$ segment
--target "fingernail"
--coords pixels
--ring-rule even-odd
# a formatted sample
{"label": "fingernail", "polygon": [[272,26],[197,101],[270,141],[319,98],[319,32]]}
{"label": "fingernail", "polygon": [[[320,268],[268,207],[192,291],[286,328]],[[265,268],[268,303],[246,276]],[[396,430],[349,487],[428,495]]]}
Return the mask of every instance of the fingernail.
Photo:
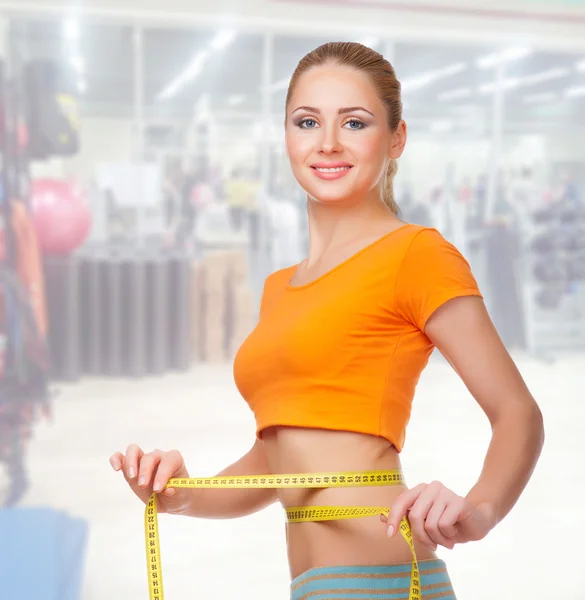
{"label": "fingernail", "polygon": [[135,469],[132,467],[131,466],[128,470],[128,477],[130,478],[134,478],[136,475]]}
{"label": "fingernail", "polygon": [[160,482],[155,482],[154,486],[153,487],[153,491],[156,492],[160,492],[162,488]]}
{"label": "fingernail", "polygon": [[392,537],[394,534],[394,526],[392,525],[390,525],[387,530],[387,535],[388,537]]}
{"label": "fingernail", "polygon": [[146,483],[146,479],[145,477],[141,477],[138,482],[139,487],[140,486],[144,486]]}

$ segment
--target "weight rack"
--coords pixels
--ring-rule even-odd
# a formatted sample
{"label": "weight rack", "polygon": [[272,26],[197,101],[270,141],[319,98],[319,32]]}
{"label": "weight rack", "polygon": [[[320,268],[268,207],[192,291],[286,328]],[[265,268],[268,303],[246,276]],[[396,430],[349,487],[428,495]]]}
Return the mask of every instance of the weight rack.
{"label": "weight rack", "polygon": [[585,350],[585,276],[583,272],[585,229],[585,213],[583,209],[558,202],[521,220],[521,261],[523,308],[527,350],[530,354],[549,360],[558,355]]}

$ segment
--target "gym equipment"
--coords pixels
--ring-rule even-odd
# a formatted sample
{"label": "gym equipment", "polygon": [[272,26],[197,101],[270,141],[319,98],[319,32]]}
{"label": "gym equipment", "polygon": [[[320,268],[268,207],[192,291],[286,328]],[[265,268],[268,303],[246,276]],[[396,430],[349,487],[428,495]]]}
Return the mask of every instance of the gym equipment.
{"label": "gym equipment", "polygon": [[122,298],[123,260],[118,255],[108,257],[99,263],[98,274],[100,284],[101,308],[101,320],[100,324],[103,334],[101,346],[102,355],[101,356],[102,372],[106,375],[114,376],[123,374],[122,354],[123,348],[123,341],[120,333],[122,329],[122,310],[124,303]]}
{"label": "gym equipment", "polygon": [[568,262],[560,258],[552,256],[552,257],[542,258],[534,267],[534,275],[537,280],[544,283],[561,283],[569,281],[571,276],[571,270]]}
{"label": "gym equipment", "polygon": [[77,255],[69,256],[46,256],[44,262],[49,328],[48,343],[51,360],[51,374],[54,380],[76,381],[80,378],[82,371],[81,333],[84,329],[81,325],[80,265]]}
{"label": "gym equipment", "polygon": [[165,372],[170,364],[170,353],[172,336],[167,315],[172,314],[173,300],[170,293],[171,285],[168,259],[164,256],[153,256],[146,261],[146,319],[150,326],[146,328],[147,341],[146,342],[148,371],[153,374],[159,374]]}
{"label": "gym equipment", "polygon": [[122,343],[122,354],[124,358],[124,374],[133,377],[142,377],[148,375],[147,346],[147,332],[150,325],[147,320],[147,296],[148,292],[147,283],[146,262],[142,254],[125,251],[122,258],[122,268],[123,272],[122,283],[122,327],[120,331]]}
{"label": "gym equipment", "polygon": [[24,67],[24,80],[28,129],[28,155],[30,159],[44,160],[54,156],[73,156],[79,151],[79,118],[77,100],[70,92],[65,69],[59,63],[48,60],[33,60]]}
{"label": "gym equipment", "polygon": [[189,368],[191,361],[191,333],[192,329],[191,316],[191,266],[189,258],[179,253],[174,253],[169,256],[168,266],[169,272],[168,301],[169,347],[169,369],[183,371]]}
{"label": "gym equipment", "polygon": [[553,286],[549,286],[538,291],[535,296],[535,300],[538,306],[547,310],[554,310],[559,307],[565,292],[564,287]]}
{"label": "gym equipment", "polygon": [[31,188],[31,198],[30,202],[35,226],[42,254],[61,255],[68,254],[77,249],[87,240],[91,227],[91,215],[88,207],[79,194],[68,182],[48,178],[33,181]]}

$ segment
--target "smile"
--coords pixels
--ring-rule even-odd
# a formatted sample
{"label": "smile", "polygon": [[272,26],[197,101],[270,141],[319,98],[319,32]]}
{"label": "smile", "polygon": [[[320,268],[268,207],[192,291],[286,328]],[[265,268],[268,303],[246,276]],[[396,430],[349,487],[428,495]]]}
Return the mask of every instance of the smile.
{"label": "smile", "polygon": [[329,180],[335,180],[340,178],[344,176],[352,169],[352,165],[347,165],[326,166],[318,165],[314,165],[310,167],[320,179]]}

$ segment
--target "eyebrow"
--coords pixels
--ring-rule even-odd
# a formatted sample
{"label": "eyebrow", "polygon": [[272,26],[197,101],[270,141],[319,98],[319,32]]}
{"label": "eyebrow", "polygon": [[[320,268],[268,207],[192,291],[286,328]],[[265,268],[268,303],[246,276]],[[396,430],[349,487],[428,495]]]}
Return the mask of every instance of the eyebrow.
{"label": "eyebrow", "polygon": [[[339,109],[338,114],[344,114],[352,112],[361,111],[366,112],[372,116],[376,116],[371,112],[365,108],[358,106],[353,107],[345,107]],[[320,110],[314,107],[306,106],[300,106],[294,110],[291,115],[300,110],[304,110],[308,112],[312,112],[316,114],[320,114]]]}

